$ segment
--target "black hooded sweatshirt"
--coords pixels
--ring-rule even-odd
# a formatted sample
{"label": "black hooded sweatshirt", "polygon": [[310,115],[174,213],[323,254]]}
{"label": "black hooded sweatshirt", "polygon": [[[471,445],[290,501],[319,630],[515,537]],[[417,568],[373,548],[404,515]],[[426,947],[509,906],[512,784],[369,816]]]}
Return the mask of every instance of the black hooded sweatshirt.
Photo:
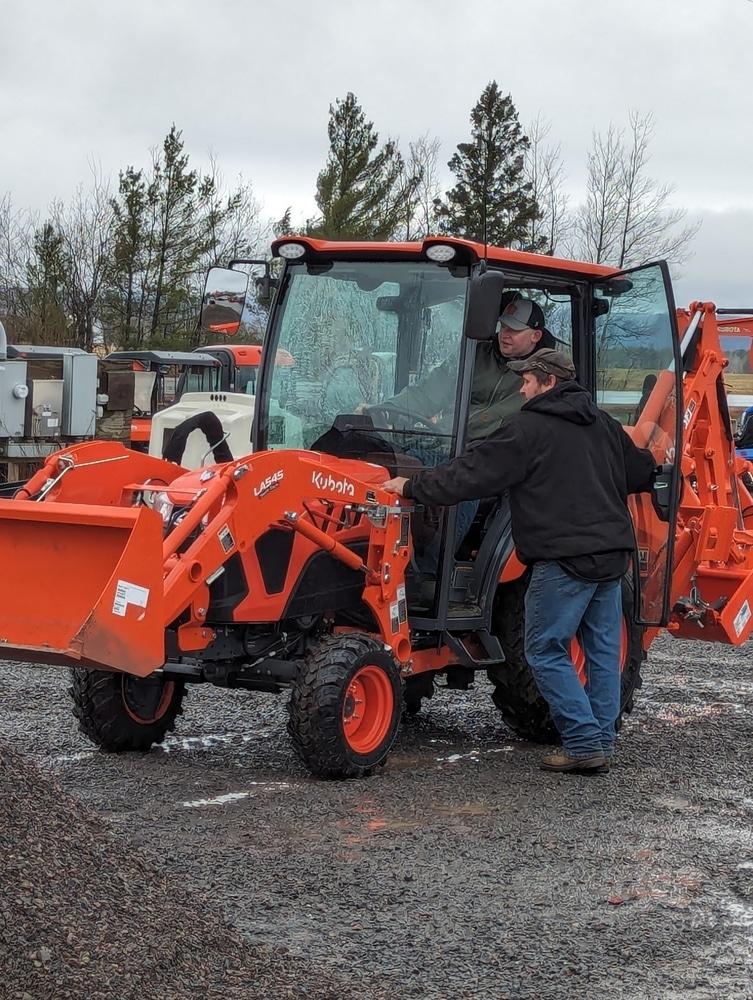
{"label": "black hooded sweatshirt", "polygon": [[625,570],[635,540],[626,503],[628,493],[649,492],[656,463],[649,451],[637,448],[618,422],[597,408],[589,393],[574,381],[564,381],[551,390],[526,402],[520,411],[510,416],[500,429],[446,465],[420,471],[405,484],[404,495],[428,506],[452,505],[461,501],[496,496],[509,489],[513,538],[519,558],[528,564],[543,560],[556,560],[571,574],[594,582],[619,578]]}

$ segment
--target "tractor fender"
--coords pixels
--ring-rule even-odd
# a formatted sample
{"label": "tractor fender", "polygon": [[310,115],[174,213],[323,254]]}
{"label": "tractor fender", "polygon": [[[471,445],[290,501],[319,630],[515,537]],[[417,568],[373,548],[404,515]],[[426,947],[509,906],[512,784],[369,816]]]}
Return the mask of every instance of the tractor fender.
{"label": "tractor fender", "polygon": [[491,623],[491,613],[495,594],[503,571],[509,566],[511,574],[505,579],[515,579],[525,571],[525,567],[516,559],[512,536],[509,503],[504,499],[489,524],[475,560],[475,571],[477,578],[478,601],[483,611],[485,627],[489,628]]}

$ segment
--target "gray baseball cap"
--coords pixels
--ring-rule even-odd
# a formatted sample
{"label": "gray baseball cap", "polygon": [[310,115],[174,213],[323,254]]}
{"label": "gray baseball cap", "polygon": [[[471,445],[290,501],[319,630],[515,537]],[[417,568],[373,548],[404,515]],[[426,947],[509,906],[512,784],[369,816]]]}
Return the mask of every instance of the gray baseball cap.
{"label": "gray baseball cap", "polygon": [[507,367],[520,374],[537,370],[562,379],[574,379],[577,375],[571,359],[563,352],[548,348],[542,348],[524,359],[507,361]]}
{"label": "gray baseball cap", "polygon": [[530,299],[517,294],[504,308],[500,316],[500,323],[514,331],[520,331],[530,328],[542,330],[545,328],[545,317],[542,309],[537,303]]}

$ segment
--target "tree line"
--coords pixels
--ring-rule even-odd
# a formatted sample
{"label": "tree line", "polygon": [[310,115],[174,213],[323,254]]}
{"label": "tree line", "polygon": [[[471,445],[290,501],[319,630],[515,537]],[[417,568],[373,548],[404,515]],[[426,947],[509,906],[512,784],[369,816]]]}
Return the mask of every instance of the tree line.
{"label": "tree line", "polygon": [[565,191],[566,171],[560,146],[551,140],[552,126],[540,116],[524,129],[511,96],[491,80],[470,112],[468,140],[459,143],[447,165],[453,182],[443,186],[439,140],[426,133],[402,148],[396,138],[381,139],[353,92],[338,100],[329,108],[327,159],[316,180],[315,201],[318,211],[314,218],[294,220],[291,207],[277,223],[265,218],[251,183],[241,179],[228,186],[214,158],[205,173],[191,167],[181,131],[174,124],[146,167],[126,166],[114,186],[93,164],[90,185],[81,185],[69,202],[54,202],[43,217],[15,209],[9,192],[0,201],[0,314],[12,342],[67,344],[90,350],[97,343],[124,348],[186,348],[197,344],[196,317],[206,268],[230,259],[264,257],[271,236],[295,232],[333,239],[418,240],[430,234],[448,234],[506,247],[627,267],[658,257],[682,264],[698,227],[686,225],[685,211],[672,205],[673,188],[652,177],[649,166],[653,116],[630,113],[627,128],[594,132],[588,153],[585,192],[574,206]]}

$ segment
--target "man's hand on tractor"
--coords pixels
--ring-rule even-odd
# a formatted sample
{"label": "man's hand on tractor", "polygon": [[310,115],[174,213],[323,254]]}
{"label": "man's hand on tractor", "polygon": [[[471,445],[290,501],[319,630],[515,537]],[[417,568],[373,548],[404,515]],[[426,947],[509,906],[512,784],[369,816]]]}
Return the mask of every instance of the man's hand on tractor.
{"label": "man's hand on tractor", "polygon": [[395,477],[388,480],[382,484],[381,488],[389,492],[397,494],[401,496],[403,495],[403,489],[408,480],[408,477]]}

